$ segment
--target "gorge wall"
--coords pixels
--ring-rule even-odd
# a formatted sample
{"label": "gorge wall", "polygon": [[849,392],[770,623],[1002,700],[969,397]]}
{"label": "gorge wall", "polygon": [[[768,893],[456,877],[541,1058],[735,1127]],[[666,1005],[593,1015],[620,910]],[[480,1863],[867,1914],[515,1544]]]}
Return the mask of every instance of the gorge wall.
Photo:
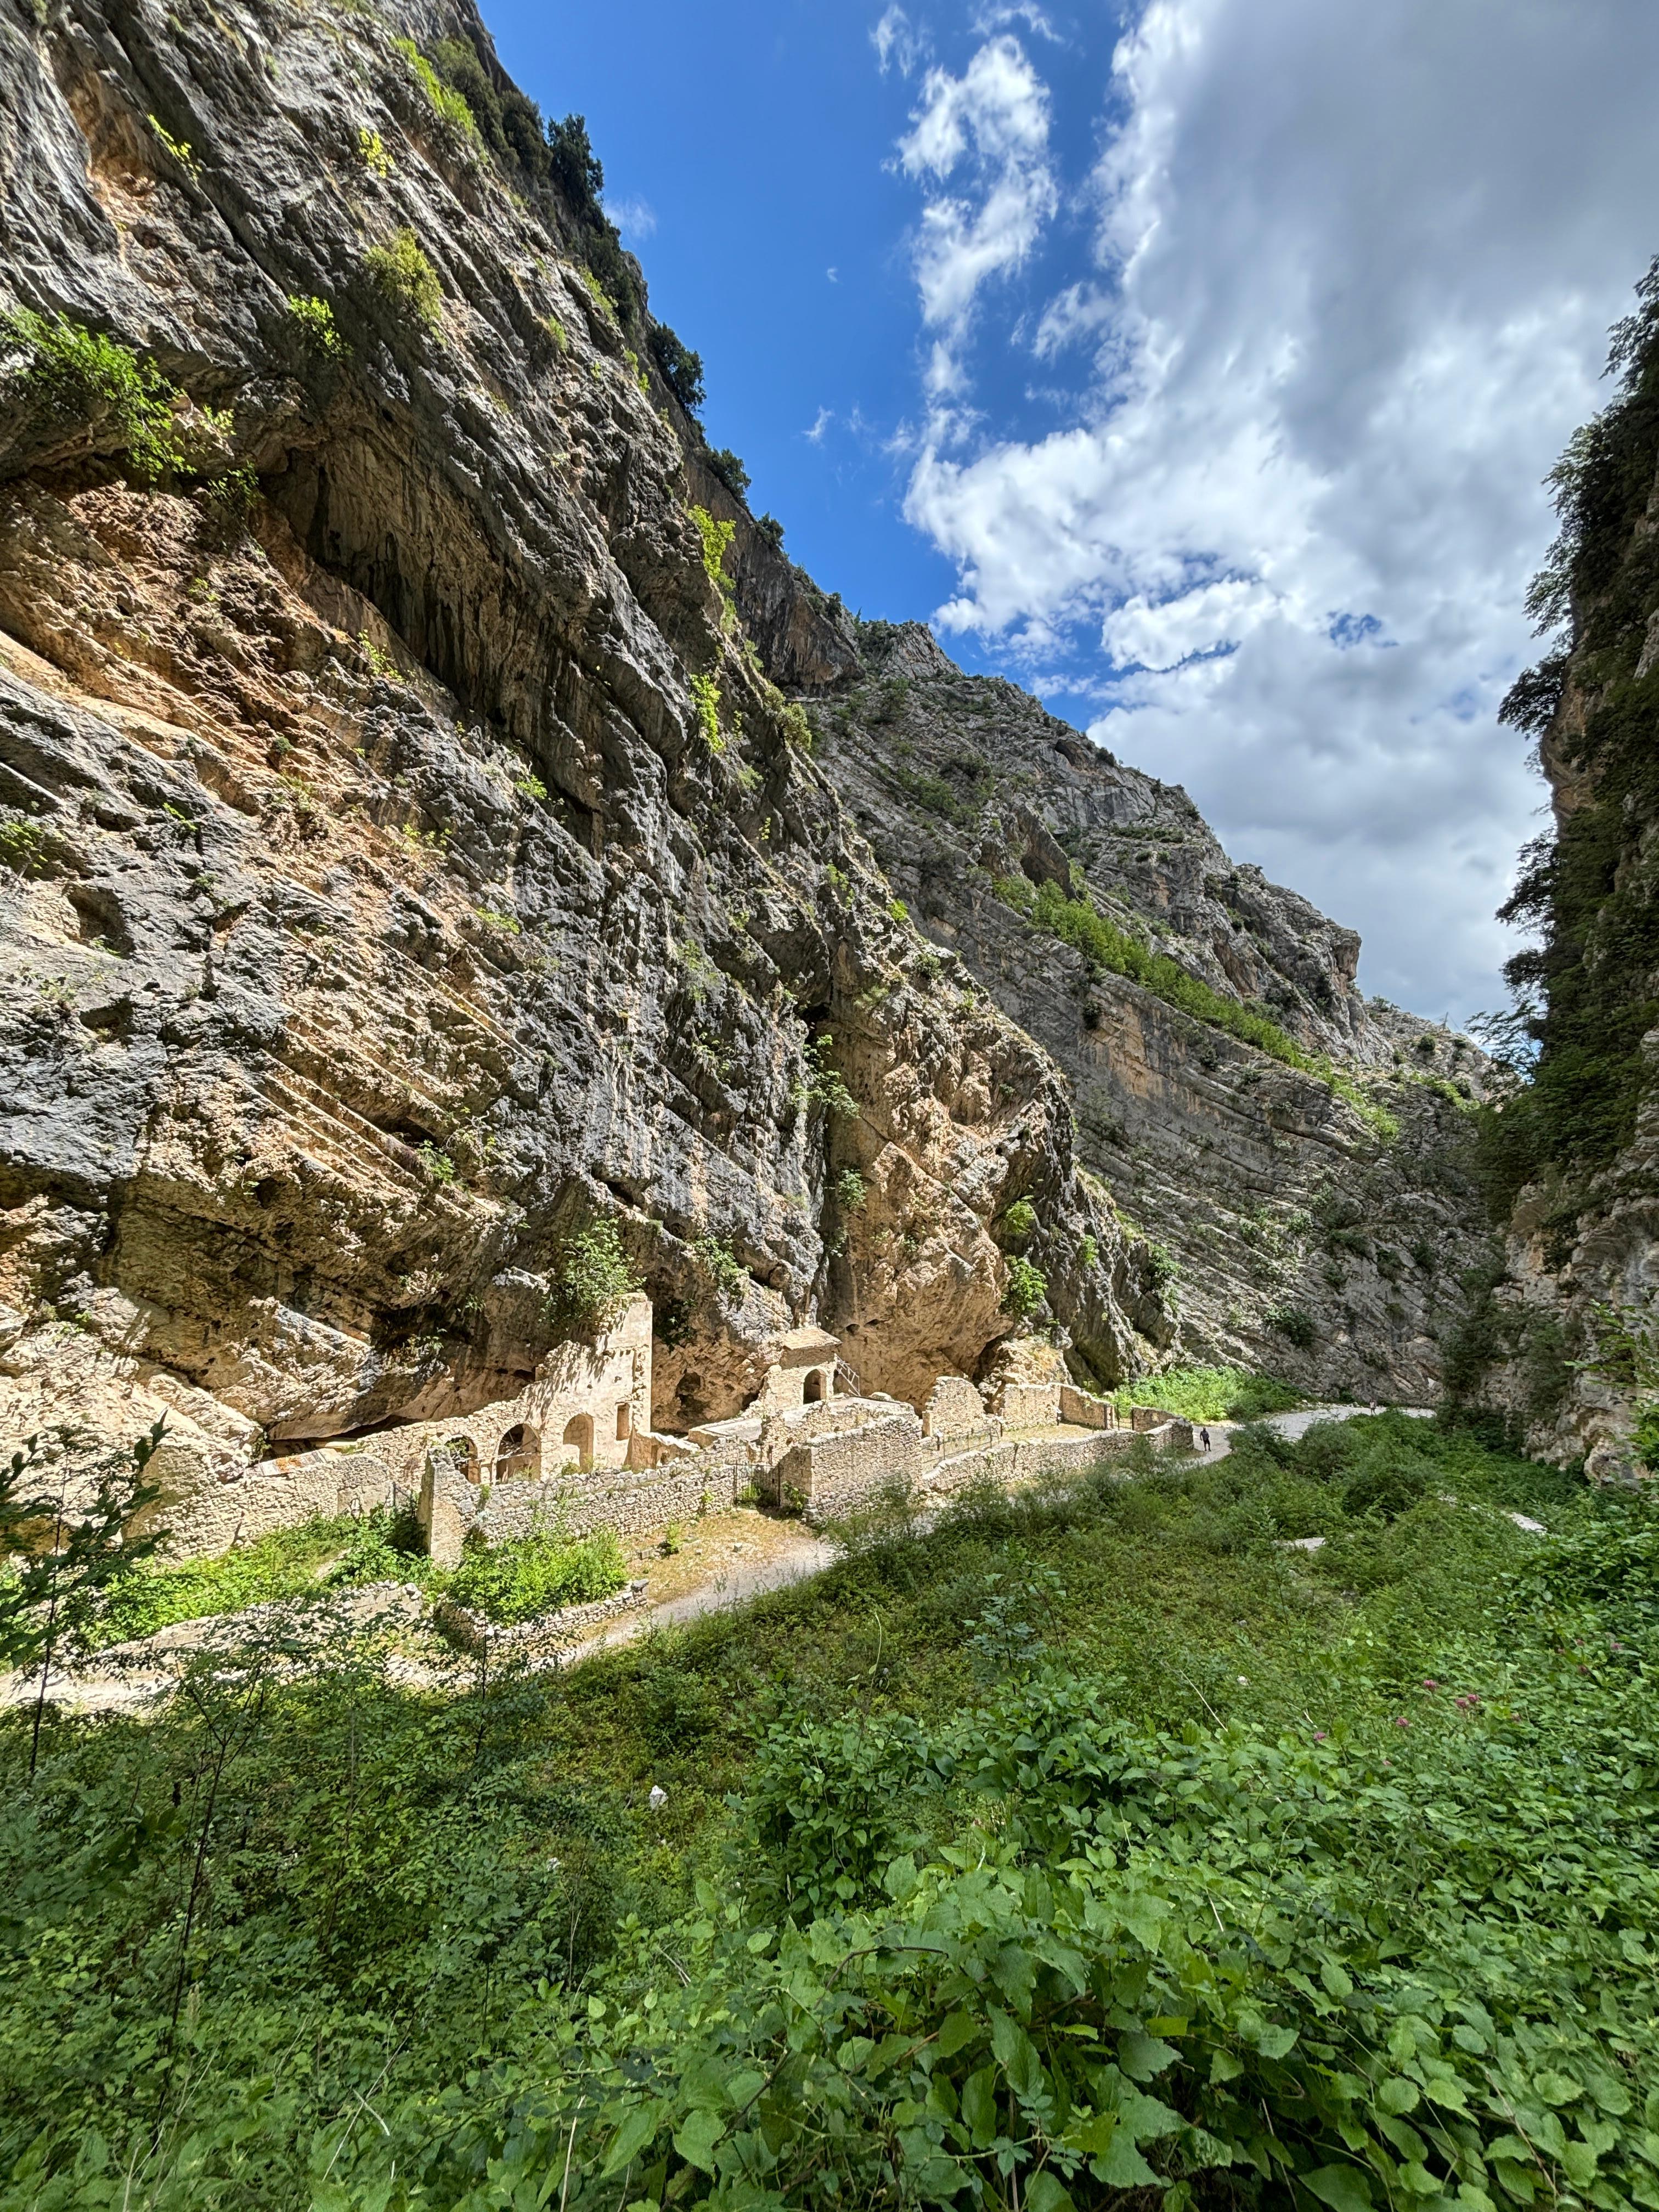
{"label": "gorge wall", "polygon": [[1500,1412],[1523,1431],[1530,1449],[1614,1481],[1659,1473],[1659,262],[1638,289],[1638,310],[1613,331],[1614,399],[1573,441],[1553,477],[1563,528],[1530,602],[1551,648],[1510,692],[1504,717],[1534,738],[1553,805],[1553,827],[1522,854],[1522,873],[1504,918],[1532,927],[1537,939],[1510,963],[1515,1041],[1530,1050],[1528,1077],[1486,1121],[1484,1176],[1505,1237],[1502,1258],[1477,1281],[1474,1309],[1454,1349],[1450,1378],[1459,1394]]}
{"label": "gorge wall", "polygon": [[[1247,1358],[1316,1389],[1426,1399],[1438,1389],[1446,1293],[1480,1229],[1462,1154],[1485,1062],[1462,1042],[1360,997],[1354,938],[1225,857],[1183,794],[1118,765],[1007,684],[962,678],[921,629],[852,623],[732,499],[668,378],[641,278],[597,206],[581,144],[546,141],[465,3],[45,1],[0,18],[0,270],[8,321],[0,430],[0,893],[6,982],[0,1061],[0,1403],[8,1435],[63,1421],[125,1437],[167,1413],[173,1454],[204,1480],[266,1451],[511,1397],[558,1339],[561,1255],[595,1216],[612,1221],[659,1316],[654,1425],[670,1431],[732,1413],[755,1389],[779,1332],[812,1318],[837,1331],[864,1389],[918,1399],[940,1372],[984,1373],[1016,1323],[1020,1261],[1079,1371],[1109,1383],[1172,1355]],[[1165,963],[1139,981],[1054,930],[1060,896]],[[1171,994],[1170,963],[1209,996]]]}

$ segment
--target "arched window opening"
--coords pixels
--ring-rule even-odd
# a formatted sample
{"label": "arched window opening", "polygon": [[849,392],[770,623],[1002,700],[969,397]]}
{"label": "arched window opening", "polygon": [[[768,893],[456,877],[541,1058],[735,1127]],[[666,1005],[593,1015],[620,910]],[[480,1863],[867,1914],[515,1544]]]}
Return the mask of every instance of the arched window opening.
{"label": "arched window opening", "polygon": [[507,1430],[498,1445],[495,1468],[495,1480],[501,1482],[518,1478],[534,1478],[540,1471],[540,1441],[534,1429],[525,1424],[519,1424]]}
{"label": "arched window opening", "polygon": [[481,1481],[481,1468],[477,1449],[472,1438],[465,1435],[457,1435],[447,1439],[445,1448],[453,1461],[462,1470],[467,1481],[476,1486]]}
{"label": "arched window opening", "polygon": [[566,1448],[574,1451],[580,1471],[586,1472],[592,1469],[593,1459],[594,1425],[592,1416],[584,1414],[574,1417],[567,1425],[563,1433],[563,1443]]}

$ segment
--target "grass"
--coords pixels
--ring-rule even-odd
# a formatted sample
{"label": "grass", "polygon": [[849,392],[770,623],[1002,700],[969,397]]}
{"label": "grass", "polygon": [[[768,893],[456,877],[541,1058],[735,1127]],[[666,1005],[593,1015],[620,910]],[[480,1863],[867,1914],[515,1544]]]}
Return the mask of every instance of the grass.
{"label": "grass", "polygon": [[544,1530],[486,1552],[468,1552],[455,1570],[435,1569],[422,1549],[411,1515],[380,1511],[369,1515],[317,1517],[211,1558],[179,1562],[149,1559],[118,1581],[95,1640],[99,1648],[149,1635],[169,1626],[240,1611],[269,1602],[388,1580],[417,1583],[435,1596],[446,1594],[494,1620],[509,1623],[613,1593],[626,1578],[620,1548],[610,1533],[575,1541],[557,1529]]}
{"label": "grass", "polygon": [[1023,1496],[970,1495],[919,1533],[903,1500],[866,1518],[827,1575],[562,1674],[465,1674],[445,1695],[410,1695],[368,1648],[328,1675],[275,1679],[256,1650],[148,1723],[53,1717],[33,1790],[19,1723],[0,1722],[0,2193],[27,2205],[618,2208],[635,2205],[1102,2207],[1421,2208],[1652,2204],[1659,2065],[1650,1930],[1659,1917],[1651,1671],[1659,1660],[1659,1520],[1645,1498],[1601,1497],[1474,1437],[1391,1415],[1318,1426],[1297,1444],[1247,1426],[1216,1467],[1136,1461]]}
{"label": "grass", "polygon": [[1297,1391],[1274,1377],[1227,1366],[1190,1365],[1166,1370],[1119,1387],[1109,1395],[1121,1413],[1126,1413],[1137,1406],[1158,1407],[1190,1421],[1254,1420],[1265,1414],[1294,1410],[1306,1401]]}

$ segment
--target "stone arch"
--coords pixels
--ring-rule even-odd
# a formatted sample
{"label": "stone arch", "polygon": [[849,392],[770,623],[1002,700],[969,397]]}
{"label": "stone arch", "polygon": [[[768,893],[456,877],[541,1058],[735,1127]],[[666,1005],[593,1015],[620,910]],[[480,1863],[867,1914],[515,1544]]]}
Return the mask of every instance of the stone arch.
{"label": "stone arch", "polygon": [[565,1446],[574,1451],[580,1471],[590,1472],[593,1465],[594,1422],[590,1414],[578,1414],[566,1424],[562,1440]]}
{"label": "stone arch", "polygon": [[456,1434],[446,1439],[445,1449],[462,1471],[470,1484],[476,1486],[481,1483],[482,1471],[478,1449],[472,1437],[466,1434]]}
{"label": "stone arch", "polygon": [[539,1474],[541,1460],[540,1438],[533,1427],[520,1422],[507,1429],[499,1441],[495,1462],[495,1480],[499,1482],[514,1479],[533,1478]]}
{"label": "stone arch", "polygon": [[803,1404],[822,1403],[828,1396],[827,1379],[823,1368],[814,1368],[808,1370],[804,1379],[803,1389]]}

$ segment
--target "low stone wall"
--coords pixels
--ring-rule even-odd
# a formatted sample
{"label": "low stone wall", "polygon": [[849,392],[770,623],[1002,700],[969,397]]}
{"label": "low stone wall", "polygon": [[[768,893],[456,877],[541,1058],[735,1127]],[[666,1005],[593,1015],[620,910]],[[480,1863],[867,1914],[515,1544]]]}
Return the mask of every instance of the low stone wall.
{"label": "low stone wall", "polygon": [[643,1607],[647,1602],[647,1581],[640,1577],[609,1597],[565,1608],[535,1620],[507,1626],[493,1623],[471,1610],[447,1600],[441,1600],[433,1611],[434,1624],[457,1648],[475,1654],[485,1651],[496,1657],[533,1655],[565,1649],[582,1640],[592,1629],[606,1620]]}
{"label": "low stone wall", "polygon": [[231,1476],[204,1482],[176,1502],[164,1497],[153,1516],[167,1527],[169,1555],[189,1558],[216,1555],[275,1530],[298,1526],[314,1517],[367,1512],[405,1503],[413,1492],[402,1463],[369,1446],[315,1449],[236,1468]]}

